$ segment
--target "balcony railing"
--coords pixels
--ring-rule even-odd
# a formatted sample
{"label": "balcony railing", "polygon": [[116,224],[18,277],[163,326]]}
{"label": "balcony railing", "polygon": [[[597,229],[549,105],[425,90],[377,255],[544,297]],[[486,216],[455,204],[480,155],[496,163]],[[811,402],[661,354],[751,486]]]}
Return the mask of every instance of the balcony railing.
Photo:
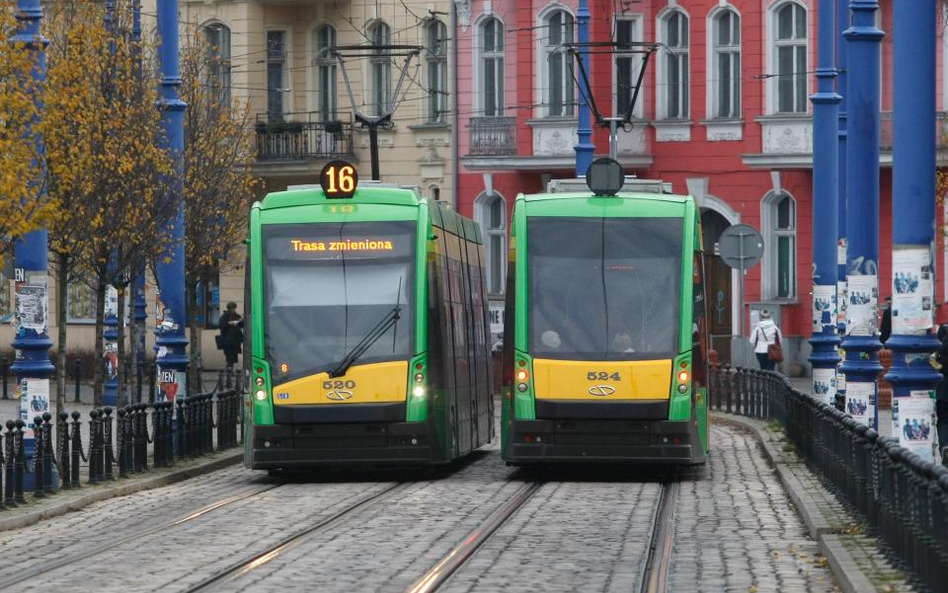
{"label": "balcony railing", "polygon": [[318,113],[290,113],[277,118],[264,114],[257,115],[256,132],[258,161],[274,162],[285,161],[306,161],[327,160],[352,155],[353,125],[351,121],[317,121]]}
{"label": "balcony railing", "polygon": [[469,156],[503,156],[516,154],[516,117],[472,117],[468,126],[470,136],[469,151]]}
{"label": "balcony railing", "polygon": [[[893,111],[883,111],[880,115],[880,151],[889,152],[893,150],[894,142]],[[936,118],[936,146],[939,151],[948,148],[948,112],[938,112]]]}

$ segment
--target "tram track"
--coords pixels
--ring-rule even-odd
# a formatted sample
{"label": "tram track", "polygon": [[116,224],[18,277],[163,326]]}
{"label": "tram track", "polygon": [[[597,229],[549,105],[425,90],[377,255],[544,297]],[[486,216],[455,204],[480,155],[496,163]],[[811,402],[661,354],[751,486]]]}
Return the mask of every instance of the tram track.
{"label": "tram track", "polygon": [[310,540],[313,536],[332,528],[343,522],[355,512],[375,506],[405,490],[416,482],[400,482],[364,497],[317,523],[292,533],[265,550],[246,557],[220,570],[185,590],[188,593],[215,590],[279,558],[289,551]]}
{"label": "tram track", "polygon": [[674,540],[674,530],[675,510],[679,496],[680,484],[676,478],[662,483],[662,490],[651,529],[650,540],[643,571],[639,581],[641,593],[665,593],[667,587],[669,567]]}
{"label": "tram track", "polygon": [[260,495],[278,488],[284,484],[270,484],[264,487],[241,493],[222,499],[181,516],[160,525],[140,530],[97,546],[90,547],[79,552],[35,565],[19,571],[14,575],[0,580],[0,591],[27,580],[38,578],[50,571],[64,567],[117,548],[135,540],[150,536],[195,520],[228,505]]}

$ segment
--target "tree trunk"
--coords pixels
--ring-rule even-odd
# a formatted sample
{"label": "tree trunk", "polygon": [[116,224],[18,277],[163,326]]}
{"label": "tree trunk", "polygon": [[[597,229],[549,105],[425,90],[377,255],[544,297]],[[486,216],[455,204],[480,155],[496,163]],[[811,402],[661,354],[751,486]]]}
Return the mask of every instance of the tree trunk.
{"label": "tree trunk", "polygon": [[125,298],[126,286],[117,286],[118,305],[117,346],[118,395],[117,393],[117,404],[119,407],[129,404],[128,400],[126,396],[127,376],[125,369],[126,352],[125,351],[125,331],[126,327],[125,318]]}
{"label": "tree trunk", "polygon": [[57,321],[57,341],[58,347],[56,369],[56,388],[55,407],[56,417],[58,418],[59,413],[65,411],[65,402],[66,380],[68,372],[67,365],[67,341],[67,320],[68,316],[67,305],[68,296],[69,256],[64,254],[57,254],[57,309],[56,313]]}
{"label": "tree trunk", "polygon": [[189,394],[203,392],[200,373],[202,364],[201,356],[200,329],[197,312],[197,288],[195,279],[187,278],[185,283],[186,287],[186,316],[188,320],[190,343],[191,361],[188,380]]}
{"label": "tree trunk", "polygon": [[[124,378],[124,393],[128,393],[129,389],[133,386],[137,387],[137,376],[139,369],[138,353],[137,349],[139,341],[139,326],[135,317],[135,302],[137,297],[136,284],[136,279],[133,277],[129,290],[129,297],[130,305],[128,313],[129,347],[127,356],[131,356],[130,375]],[[130,404],[132,399],[130,396],[125,404]]]}
{"label": "tree trunk", "polygon": [[99,276],[95,289],[96,295],[95,340],[95,353],[93,396],[94,406],[101,406],[103,402],[104,370],[104,345],[103,341],[104,321],[104,313],[106,289],[106,282]]}

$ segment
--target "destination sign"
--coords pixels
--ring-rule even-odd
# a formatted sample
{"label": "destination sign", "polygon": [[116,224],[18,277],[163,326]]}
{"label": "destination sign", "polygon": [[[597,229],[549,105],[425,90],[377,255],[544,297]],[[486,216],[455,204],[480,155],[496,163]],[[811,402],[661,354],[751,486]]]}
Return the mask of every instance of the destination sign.
{"label": "destination sign", "polygon": [[355,167],[346,161],[336,160],[328,163],[323,167],[320,173],[320,184],[326,197],[332,199],[347,199],[352,198],[358,185],[358,173]]}
{"label": "destination sign", "polygon": [[348,239],[344,241],[305,241],[293,239],[289,241],[291,242],[293,252],[332,251],[394,251],[394,246],[392,240],[374,240],[370,239],[358,240]]}
{"label": "destination sign", "polygon": [[320,223],[310,224],[276,225],[265,227],[265,252],[268,260],[329,261],[333,260],[405,257],[414,252],[414,222],[405,221],[372,222]]}

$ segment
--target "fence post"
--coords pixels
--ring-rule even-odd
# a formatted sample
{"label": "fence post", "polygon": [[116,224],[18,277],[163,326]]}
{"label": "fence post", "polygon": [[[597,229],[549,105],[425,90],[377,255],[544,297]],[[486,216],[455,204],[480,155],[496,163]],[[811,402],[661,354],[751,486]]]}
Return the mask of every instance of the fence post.
{"label": "fence post", "polygon": [[42,452],[44,459],[44,479],[45,491],[48,495],[54,493],[57,488],[53,481],[53,469],[56,462],[52,440],[53,433],[52,416],[49,412],[44,412],[42,416],[45,434],[44,439],[44,447]]}
{"label": "fence post", "polygon": [[126,419],[128,405],[117,409],[116,431],[117,439],[116,445],[118,452],[118,456],[119,478],[125,478],[128,476],[127,465],[128,461],[127,450]]}
{"label": "fence post", "polygon": [[164,412],[165,402],[156,402],[153,407],[152,421],[153,429],[153,441],[154,467],[164,467],[167,463],[166,440],[164,434],[165,430],[165,425]]}
{"label": "fence post", "polygon": [[61,488],[66,489],[71,487],[70,478],[69,436],[69,431],[68,420],[69,416],[67,412],[63,411],[57,415],[57,456],[59,464],[61,480]]}
{"label": "fence post", "polygon": [[17,419],[15,422],[16,431],[14,441],[14,499],[17,504],[26,504],[23,490],[24,484],[24,473],[26,469],[25,451],[23,442],[25,425],[22,419]]}
{"label": "fence post", "polygon": [[139,462],[137,471],[144,472],[148,470],[147,450],[148,440],[148,428],[147,424],[148,416],[147,412],[148,404],[142,403],[138,405],[137,417],[138,423],[138,446],[135,459]]}
{"label": "fence post", "polygon": [[3,500],[6,507],[11,508],[16,506],[14,491],[15,481],[15,424],[12,420],[8,420],[5,425],[7,430],[3,438],[4,442],[4,458],[5,486]]}
{"label": "fence post", "polygon": [[112,438],[113,434],[112,417],[112,408],[107,406],[104,408],[103,429],[103,444],[104,480],[114,480],[112,467],[114,462],[114,451]]}
{"label": "fence post", "polygon": [[155,365],[150,362],[147,367],[149,374],[149,390],[148,403],[151,404],[155,402],[156,379],[157,369]]}
{"label": "fence post", "polygon": [[80,481],[80,459],[84,458],[83,447],[81,439],[81,415],[78,411],[74,411],[71,415],[72,420],[71,433],[71,473],[70,484],[72,488],[77,488],[81,486]]}
{"label": "fence post", "polygon": [[45,497],[45,489],[44,480],[45,476],[44,461],[44,436],[45,438],[42,416],[36,415],[33,420],[34,444],[34,452],[31,460],[32,468],[32,472],[34,476],[34,489],[33,494],[34,498],[41,498]]}
{"label": "fence post", "polygon": [[90,418],[89,422],[90,436],[89,434],[90,442],[88,465],[89,463],[89,483],[94,484],[100,481],[100,475],[98,465],[100,458],[100,453],[99,449],[100,443],[100,439],[98,432],[102,426],[98,420],[100,412],[96,409],[92,409],[89,413]]}

